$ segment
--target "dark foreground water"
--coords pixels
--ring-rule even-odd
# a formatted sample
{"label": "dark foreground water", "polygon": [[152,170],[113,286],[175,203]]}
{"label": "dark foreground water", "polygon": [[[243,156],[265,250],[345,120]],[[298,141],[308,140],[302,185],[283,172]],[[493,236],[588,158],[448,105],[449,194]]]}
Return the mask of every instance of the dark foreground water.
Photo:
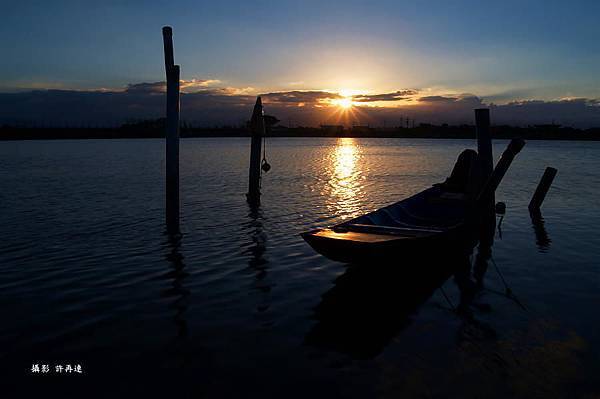
{"label": "dark foreground water", "polygon": [[[449,307],[458,305],[460,294],[454,277],[416,299],[412,297],[411,280],[400,273],[380,278],[376,265],[355,274],[345,266],[316,255],[298,235],[311,227],[327,225],[398,200],[446,178],[460,150],[475,144],[467,140],[343,139],[269,139],[266,152],[273,168],[263,180],[263,205],[253,213],[245,202],[249,142],[245,139],[186,139],[181,142],[182,239],[174,240],[165,235],[163,220],[164,150],[162,140],[0,142],[0,397],[22,397],[33,389],[52,398],[50,388],[66,397],[85,388],[83,397],[133,395],[171,397],[481,397],[597,397],[600,393],[600,240],[596,230],[600,222],[600,143],[530,141],[507,175],[496,199],[507,202],[507,213],[492,256],[518,302],[506,296],[503,281],[491,263],[484,279],[485,288],[471,306],[472,318],[458,317]],[[534,227],[525,208],[539,178],[548,164],[560,170],[543,208],[544,225]],[[398,255],[397,270],[425,267]],[[55,366],[81,365],[83,373],[57,373]],[[49,365],[50,373],[32,373],[34,365]],[[497,157],[507,143],[498,142],[494,149]]]}

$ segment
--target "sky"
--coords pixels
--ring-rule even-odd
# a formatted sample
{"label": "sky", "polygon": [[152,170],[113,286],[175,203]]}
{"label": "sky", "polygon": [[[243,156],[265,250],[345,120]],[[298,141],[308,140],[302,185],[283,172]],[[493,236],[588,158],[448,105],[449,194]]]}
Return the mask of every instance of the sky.
{"label": "sky", "polygon": [[[108,1],[23,1],[2,5],[0,82],[0,121],[65,121],[98,123],[131,118],[157,117],[164,113],[160,83],[164,80],[161,26],[173,26],[175,59],[182,69],[182,112],[187,110],[187,119],[207,124],[240,123],[256,95],[265,95],[265,109],[282,119],[305,125],[328,123],[394,124],[405,116],[424,122],[468,123],[472,117],[472,106],[492,106],[498,122],[518,124],[556,122],[582,126],[600,126],[600,23],[600,2],[595,0],[553,1],[362,1]],[[59,109],[57,104],[71,105],[72,113]]]}

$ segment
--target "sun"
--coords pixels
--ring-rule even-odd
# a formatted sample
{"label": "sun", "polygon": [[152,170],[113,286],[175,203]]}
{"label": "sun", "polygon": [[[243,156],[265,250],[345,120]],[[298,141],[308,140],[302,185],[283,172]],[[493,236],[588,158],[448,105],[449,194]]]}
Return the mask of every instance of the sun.
{"label": "sun", "polygon": [[352,98],[348,96],[349,97],[343,97],[341,98],[336,100],[335,103],[337,106],[343,109],[350,109],[353,105]]}
{"label": "sun", "polygon": [[351,89],[340,89],[336,90],[328,90],[328,92],[334,94],[322,102],[326,104],[328,111],[328,115],[326,119],[328,124],[350,126],[360,121],[367,120],[368,116],[362,111],[364,105],[361,101],[363,91]]}

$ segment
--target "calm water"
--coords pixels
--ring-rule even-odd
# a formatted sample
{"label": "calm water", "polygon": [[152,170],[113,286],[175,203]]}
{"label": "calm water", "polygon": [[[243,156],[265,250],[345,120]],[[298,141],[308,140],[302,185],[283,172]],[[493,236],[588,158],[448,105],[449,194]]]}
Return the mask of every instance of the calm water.
{"label": "calm water", "polygon": [[[461,149],[475,146],[471,140],[347,139],[269,139],[266,153],[273,168],[263,179],[263,204],[257,213],[250,211],[245,201],[249,144],[248,139],[186,139],[181,142],[182,240],[168,240],[163,223],[164,148],[162,140],[0,142],[0,383],[13,390],[59,384],[62,393],[94,381],[87,395],[118,389],[130,393],[194,393],[193,397],[307,397],[311,396],[360,397],[594,397],[599,394],[600,352],[600,239],[595,228],[600,224],[600,143],[529,141],[501,185],[496,199],[507,203],[507,213],[493,249],[493,257],[509,287],[526,310],[507,296],[500,276],[491,265],[469,322],[449,309],[458,303],[459,291],[452,277],[421,304],[409,309],[401,303],[378,306],[369,300],[373,293],[359,282],[352,287],[353,303],[360,307],[362,297],[371,308],[357,311],[355,328],[338,335],[346,345],[312,345],[305,340],[317,323],[314,310],[348,268],[315,254],[298,235],[311,227],[327,225],[398,200],[445,179]],[[548,164],[560,170],[543,208],[545,231],[534,228],[525,208],[539,178]],[[82,364],[83,376],[31,375],[31,364]],[[357,337],[355,333],[365,329],[363,315],[386,311],[368,321],[372,334]],[[499,141],[493,148],[497,157],[507,143]],[[369,348],[368,354],[357,356],[355,348]],[[416,266],[404,264],[399,255],[398,268]],[[370,342],[381,331],[378,342]]]}

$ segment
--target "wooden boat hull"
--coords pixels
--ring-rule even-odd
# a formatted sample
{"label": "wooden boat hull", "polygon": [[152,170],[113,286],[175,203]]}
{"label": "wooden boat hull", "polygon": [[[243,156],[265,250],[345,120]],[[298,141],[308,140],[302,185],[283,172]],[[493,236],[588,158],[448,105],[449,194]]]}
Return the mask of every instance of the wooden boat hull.
{"label": "wooden boat hull", "polygon": [[464,224],[450,231],[419,237],[404,237],[369,234],[358,235],[354,232],[347,232],[337,233],[331,229],[319,229],[303,233],[302,237],[315,251],[333,260],[346,263],[367,263],[371,261],[383,262],[391,262],[409,258],[413,259],[427,255],[429,251],[451,252],[457,254],[470,253],[474,245],[469,230]]}
{"label": "wooden boat hull", "polygon": [[473,226],[466,219],[469,203],[459,196],[449,194],[440,187],[434,186],[407,199],[332,227],[312,230],[301,234],[304,240],[316,251],[333,260],[348,263],[395,262],[399,259],[416,259],[426,254],[431,256],[431,251],[438,251],[442,254],[450,252],[454,255],[469,254],[476,243]]}

